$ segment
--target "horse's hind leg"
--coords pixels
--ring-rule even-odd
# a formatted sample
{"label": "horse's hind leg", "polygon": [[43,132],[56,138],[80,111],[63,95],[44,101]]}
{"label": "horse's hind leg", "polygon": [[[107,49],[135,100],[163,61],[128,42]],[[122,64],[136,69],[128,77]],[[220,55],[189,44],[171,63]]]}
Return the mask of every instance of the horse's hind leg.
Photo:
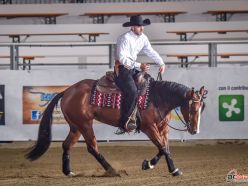
{"label": "horse's hind leg", "polygon": [[92,122],[91,120],[91,124],[88,124],[84,123],[84,127],[80,129],[83,136],[87,145],[87,149],[89,153],[93,155],[95,158],[102,166],[105,170],[109,176],[119,176],[119,175],[105,159],[99,152],[98,149],[97,143],[94,132],[92,126]]}
{"label": "horse's hind leg", "polygon": [[63,173],[67,176],[73,176],[74,174],[75,173],[71,172],[70,163],[70,150],[76,142],[77,142],[81,135],[80,131],[76,129],[73,129],[71,128],[69,133],[67,137],[63,143],[62,148],[63,146],[63,150],[62,165],[62,169]]}

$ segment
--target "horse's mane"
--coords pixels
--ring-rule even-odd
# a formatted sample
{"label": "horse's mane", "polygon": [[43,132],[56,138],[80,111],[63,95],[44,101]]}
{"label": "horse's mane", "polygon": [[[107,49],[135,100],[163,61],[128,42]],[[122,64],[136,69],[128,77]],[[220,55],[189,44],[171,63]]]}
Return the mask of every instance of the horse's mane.
{"label": "horse's mane", "polygon": [[167,106],[176,107],[184,104],[186,100],[185,97],[187,92],[190,91],[190,88],[186,86],[175,82],[165,81],[152,81],[150,87],[150,92],[151,100],[154,101],[155,104],[163,103],[167,103],[169,105]]}

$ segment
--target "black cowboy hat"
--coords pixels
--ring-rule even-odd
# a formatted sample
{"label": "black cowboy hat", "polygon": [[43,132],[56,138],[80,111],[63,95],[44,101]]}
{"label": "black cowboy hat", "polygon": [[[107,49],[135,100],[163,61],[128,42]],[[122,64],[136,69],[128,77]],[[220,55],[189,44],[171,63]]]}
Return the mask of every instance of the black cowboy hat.
{"label": "black cowboy hat", "polygon": [[151,24],[150,19],[147,19],[143,20],[141,15],[134,15],[136,16],[131,16],[130,18],[130,22],[127,22],[123,24],[123,27],[138,26],[144,26],[149,25]]}

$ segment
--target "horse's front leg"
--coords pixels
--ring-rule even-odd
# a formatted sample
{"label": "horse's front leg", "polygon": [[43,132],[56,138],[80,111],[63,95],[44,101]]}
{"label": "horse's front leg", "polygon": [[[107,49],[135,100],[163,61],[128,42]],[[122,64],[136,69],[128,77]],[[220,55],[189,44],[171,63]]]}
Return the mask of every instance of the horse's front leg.
{"label": "horse's front leg", "polygon": [[171,176],[179,176],[183,174],[181,170],[177,168],[175,168],[174,163],[173,161],[168,147],[165,147],[161,149],[163,153],[163,154],[165,157],[167,164],[169,172],[173,175]]}
{"label": "horse's front leg", "polygon": [[182,171],[177,168],[175,168],[173,161],[171,157],[171,154],[169,148],[169,123],[171,120],[171,114],[169,113],[164,121],[161,126],[159,126],[161,137],[162,137],[165,144],[165,148],[162,148],[162,152],[165,156],[166,161],[168,166],[169,172],[174,176],[179,176],[183,174]]}
{"label": "horse's front leg", "polygon": [[163,152],[159,151],[159,153],[154,157],[150,160],[144,160],[142,164],[142,170],[144,170],[153,169],[160,159],[163,154]]}
{"label": "horse's front leg", "polygon": [[[163,151],[159,151],[158,154],[154,155],[156,156],[154,157],[149,161],[150,160],[144,160],[142,164],[142,170],[144,170],[153,169],[160,159],[163,154],[164,154]],[[167,146],[168,144],[168,128],[167,126],[169,125],[164,125],[163,121],[160,126],[157,126],[157,129],[160,135],[160,136],[163,140],[165,145]]]}
{"label": "horse's front leg", "polygon": [[146,125],[150,127],[148,128],[147,128],[143,131],[151,140],[158,148],[159,152],[152,160],[148,161],[145,160],[143,163],[142,167],[145,170],[153,168],[157,163],[161,157],[163,155],[164,155],[166,160],[169,172],[174,176],[178,176],[183,174],[182,173],[178,168],[175,168],[174,163],[171,156],[169,149],[168,142],[169,141],[164,139],[167,139],[166,136],[162,135],[157,126],[156,123],[154,123],[152,124]]}

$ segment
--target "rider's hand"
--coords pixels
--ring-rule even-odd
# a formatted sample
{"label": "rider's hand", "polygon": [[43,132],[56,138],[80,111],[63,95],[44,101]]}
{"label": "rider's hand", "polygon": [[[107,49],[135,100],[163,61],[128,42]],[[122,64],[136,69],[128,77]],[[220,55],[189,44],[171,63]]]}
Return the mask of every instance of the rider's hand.
{"label": "rider's hand", "polygon": [[161,65],[159,69],[159,71],[162,75],[164,73],[165,69],[165,65]]}
{"label": "rider's hand", "polygon": [[141,64],[140,68],[141,70],[146,72],[147,71],[150,69],[150,65],[148,64]]}

